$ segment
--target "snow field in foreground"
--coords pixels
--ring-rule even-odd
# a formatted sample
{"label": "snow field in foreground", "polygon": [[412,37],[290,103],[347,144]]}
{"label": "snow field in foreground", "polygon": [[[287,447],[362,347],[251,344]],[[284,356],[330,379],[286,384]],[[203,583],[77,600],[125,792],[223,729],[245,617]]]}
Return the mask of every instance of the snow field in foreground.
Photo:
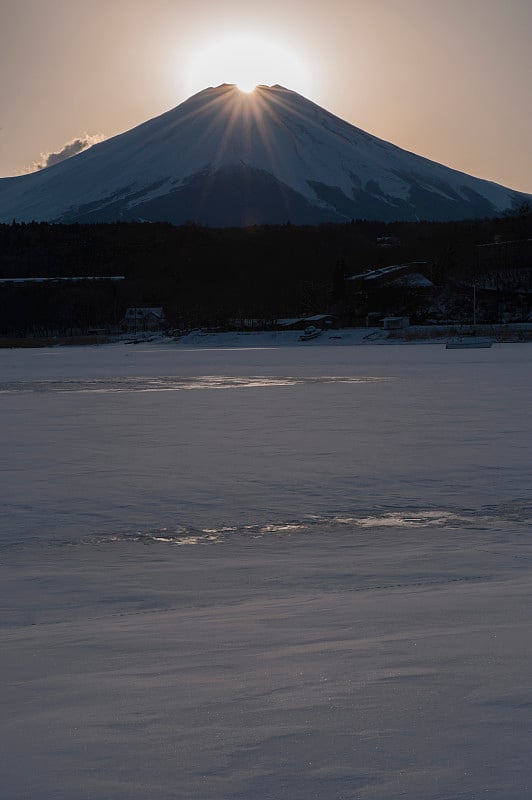
{"label": "snow field in foreground", "polygon": [[0,564],[2,651],[0,662],[0,745],[3,792],[8,800],[185,798],[207,800],[328,799],[433,800],[491,797],[518,800],[530,797],[529,741],[532,727],[530,674],[531,514],[530,347],[522,344],[450,353],[441,347],[214,349],[122,345],[99,348],[0,352],[0,445],[3,456]]}

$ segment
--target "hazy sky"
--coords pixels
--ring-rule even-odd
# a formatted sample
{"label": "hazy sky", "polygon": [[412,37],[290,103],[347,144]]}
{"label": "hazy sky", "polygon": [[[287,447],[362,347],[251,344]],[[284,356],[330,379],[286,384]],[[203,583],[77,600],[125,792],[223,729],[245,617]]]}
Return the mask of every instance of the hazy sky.
{"label": "hazy sky", "polygon": [[278,83],[298,91],[349,122],[402,147],[458,169],[524,191],[532,192],[532,0],[245,0],[19,0],[0,0],[0,176],[14,175],[86,134],[110,136],[128,129],[176,105],[204,86],[237,81],[238,70],[263,83]]}

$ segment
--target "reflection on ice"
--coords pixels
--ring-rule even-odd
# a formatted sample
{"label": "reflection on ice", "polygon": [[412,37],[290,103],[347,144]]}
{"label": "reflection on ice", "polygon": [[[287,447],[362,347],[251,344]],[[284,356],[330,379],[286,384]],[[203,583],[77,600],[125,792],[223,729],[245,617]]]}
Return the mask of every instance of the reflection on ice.
{"label": "reflection on ice", "polygon": [[336,517],[334,521],[339,524],[354,525],[365,528],[380,527],[424,527],[428,526],[433,527],[440,527],[445,525],[454,527],[457,524],[465,524],[466,520],[464,516],[454,512],[444,511],[426,511],[413,514],[398,512],[388,512],[375,515],[362,516],[358,517]]}
{"label": "reflection on ice", "polygon": [[80,544],[129,543],[187,545],[219,544],[237,537],[253,539],[271,536],[290,536],[312,532],[325,535],[337,529],[393,529],[404,531],[422,528],[441,530],[444,538],[446,530],[465,529],[471,531],[497,530],[501,524],[513,523],[516,528],[527,527],[531,521],[531,508],[527,505],[516,504],[511,506],[491,507],[478,510],[447,510],[443,509],[378,511],[374,513],[323,516],[313,515],[300,520],[290,520],[282,522],[199,528],[178,527],[174,529],[165,528],[147,531],[141,531],[84,538]]}
{"label": "reflection on ice", "polygon": [[307,384],[332,383],[364,383],[391,380],[385,377],[359,376],[282,377],[276,376],[242,376],[205,375],[194,377],[164,376],[156,377],[144,377],[140,376],[124,378],[76,379],[30,381],[14,381],[0,383],[0,394],[11,394],[20,392],[31,393],[111,393],[134,392],[179,391],[185,390],[286,387]]}

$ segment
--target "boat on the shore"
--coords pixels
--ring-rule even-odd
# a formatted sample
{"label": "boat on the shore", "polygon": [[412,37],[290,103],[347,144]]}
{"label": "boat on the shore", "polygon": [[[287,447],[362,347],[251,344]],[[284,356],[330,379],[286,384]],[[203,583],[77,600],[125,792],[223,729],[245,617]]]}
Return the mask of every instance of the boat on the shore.
{"label": "boat on the shore", "polygon": [[450,339],[446,342],[446,349],[458,349],[491,348],[494,341],[491,337],[471,336],[458,336]]}
{"label": "boat on the shore", "polygon": [[318,337],[322,333],[322,329],[315,326],[311,325],[307,327],[299,338],[300,341],[305,341],[313,339]]}

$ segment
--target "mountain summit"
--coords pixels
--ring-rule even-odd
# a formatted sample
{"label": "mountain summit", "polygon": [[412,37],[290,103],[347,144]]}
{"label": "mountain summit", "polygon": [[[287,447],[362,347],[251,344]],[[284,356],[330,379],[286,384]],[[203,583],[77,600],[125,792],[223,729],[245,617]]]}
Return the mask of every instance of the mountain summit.
{"label": "mountain summit", "polygon": [[200,92],[166,113],[56,165],[28,175],[0,179],[0,221],[111,222],[118,220],[166,221],[178,224],[191,221],[214,226],[237,226],[287,222],[306,224],[362,218],[387,221],[424,219],[445,220],[494,216],[531,197],[485,180],[481,180],[420,157],[362,131],[301,96],[280,86],[260,86],[248,95],[236,87],[227,84]]}

